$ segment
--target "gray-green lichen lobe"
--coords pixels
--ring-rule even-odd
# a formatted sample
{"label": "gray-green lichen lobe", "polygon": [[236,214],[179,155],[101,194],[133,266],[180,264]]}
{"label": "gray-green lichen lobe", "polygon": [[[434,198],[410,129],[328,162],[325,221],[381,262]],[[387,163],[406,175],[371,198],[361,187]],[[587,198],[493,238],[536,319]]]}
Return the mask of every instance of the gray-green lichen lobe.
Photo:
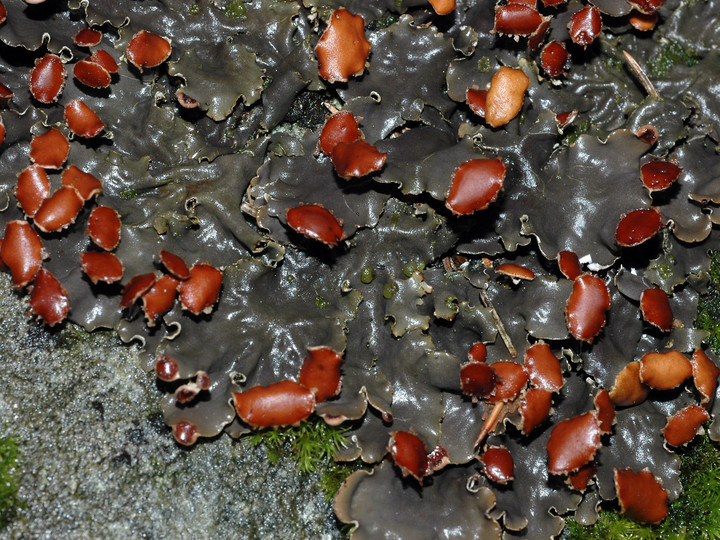
{"label": "gray-green lichen lobe", "polygon": [[123,346],[113,332],[86,333],[70,325],[52,333],[25,318],[26,305],[11,291],[8,275],[0,275],[3,293],[0,297],[0,361],[5,379],[0,396],[0,437],[17,437],[21,456],[18,499],[24,504],[0,535],[4,538],[333,538],[340,536],[315,475],[299,476],[290,457],[269,465],[264,448],[223,436],[188,450],[175,444],[157,406],[160,392],[155,386],[154,376],[141,370],[138,349]]}

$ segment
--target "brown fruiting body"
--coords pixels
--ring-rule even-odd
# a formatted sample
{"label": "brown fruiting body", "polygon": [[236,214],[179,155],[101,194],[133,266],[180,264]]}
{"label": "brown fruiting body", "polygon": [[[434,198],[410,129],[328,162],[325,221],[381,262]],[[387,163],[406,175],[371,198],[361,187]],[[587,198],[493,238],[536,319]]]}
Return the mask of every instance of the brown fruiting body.
{"label": "brown fruiting body", "polygon": [[147,273],[135,276],[124,286],[122,293],[122,298],[119,306],[122,309],[126,308],[132,305],[146,292],[152,287],[156,279],[156,275],[153,273]]}
{"label": "brown fruiting body", "polygon": [[646,14],[633,10],[628,16],[628,22],[637,30],[643,32],[648,32],[654,29],[659,19],[658,13]]}
{"label": "brown fruiting body", "polygon": [[574,280],[583,273],[577,254],[571,251],[560,251],[557,257],[559,269],[560,271],[567,279]]}
{"label": "brown fruiting body", "polygon": [[70,146],[68,141],[61,131],[55,128],[50,128],[44,134],[33,136],[31,141],[30,154],[30,158],[33,163],[42,167],[50,169],[60,169],[66,160],[69,154]]}
{"label": "brown fruiting body", "polygon": [[640,380],[640,362],[630,362],[618,374],[615,379],[613,387],[609,395],[610,398],[615,405],[620,407],[636,405],[644,401],[649,393],[649,387]]}
{"label": "brown fruiting body", "polygon": [[177,362],[172,358],[166,355],[159,355],[155,363],[155,372],[157,377],[161,380],[167,382],[172,382],[180,378]]}
{"label": "brown fruiting body", "polygon": [[562,421],[555,425],[547,442],[548,462],[548,469],[551,474],[568,474],[575,471],[592,460],[596,452],[601,447],[601,433],[598,421],[594,412],[590,412]]}
{"label": "brown fruiting body", "polygon": [[686,444],[692,440],[697,434],[701,424],[711,418],[707,410],[699,405],[690,405],[677,412],[669,418],[666,425],[663,430],[664,439],[669,445],[676,446],[681,446]]}
{"label": "brown fruiting body", "polygon": [[97,30],[89,28],[85,28],[77,32],[72,38],[75,44],[80,47],[92,47],[97,46],[101,42],[102,38],[102,33]]}
{"label": "brown fruiting body", "polygon": [[168,272],[180,280],[187,280],[190,276],[190,271],[184,260],[180,257],[166,250],[162,249],[159,254],[161,263]]}
{"label": "brown fruiting body", "polygon": [[77,136],[85,138],[91,138],[100,134],[104,130],[105,126],[94,111],[80,99],[76,99],[65,105],[64,117],[70,130]]}
{"label": "brown fruiting body", "polygon": [[234,405],[238,415],[245,423],[255,428],[278,426],[295,425],[304,420],[315,410],[315,398],[313,392],[293,381],[284,380],[267,386],[256,386],[240,393],[233,393]]}
{"label": "brown fruiting body", "polygon": [[489,397],[495,386],[495,373],[491,367],[487,364],[476,362],[469,362],[461,366],[460,375],[460,385],[463,393],[477,399],[485,399]]}
{"label": "brown fruiting body", "polygon": [[521,402],[520,413],[522,421],[522,425],[521,430],[523,434],[529,434],[549,416],[552,402],[552,392],[539,388],[530,388],[525,394]]}
{"label": "brown fruiting body", "polygon": [[307,348],[309,355],[305,358],[298,377],[299,384],[313,391],[315,395],[316,403],[320,403],[338,394],[341,388],[341,378],[340,365],[343,359],[343,355],[329,347],[320,346]]}
{"label": "brown fruiting body", "polygon": [[504,184],[506,171],[506,165],[500,158],[490,159],[477,158],[463,162],[453,173],[445,205],[456,215],[468,215],[485,209],[497,199],[498,195]]}
{"label": "brown fruiting body", "polygon": [[14,289],[22,289],[32,281],[39,270],[45,257],[45,252],[42,241],[27,221],[13,220],[6,223],[2,245],[0,247],[0,257],[11,273]]}
{"label": "brown fruiting body", "polygon": [[345,234],[341,222],[333,216],[331,212],[319,205],[309,204],[287,209],[286,218],[288,224],[292,229],[306,237],[319,241],[331,247],[335,247],[339,242],[345,238]]}
{"label": "brown fruiting body", "polygon": [[682,170],[679,166],[672,162],[663,160],[652,160],[645,163],[641,166],[641,180],[644,186],[651,192],[665,190],[674,184],[680,176]]}
{"label": "brown fruiting body", "polygon": [[73,74],[78,81],[91,88],[97,89],[109,87],[111,82],[111,75],[101,64],[94,62],[89,59],[84,59],[76,63],[73,68]]}
{"label": "brown fruiting body", "polygon": [[344,110],[336,113],[328,118],[321,132],[318,145],[318,150],[326,155],[331,155],[332,151],[337,144],[341,142],[350,143],[358,140],[361,135],[357,121],[351,111]]}
{"label": "brown fruiting body", "polygon": [[392,434],[388,447],[388,451],[404,477],[409,475],[415,478],[418,482],[422,483],[422,478],[424,477],[428,467],[427,453],[425,445],[421,439],[414,434],[406,431],[397,431]]}
{"label": "brown fruiting body", "polygon": [[101,49],[97,49],[86,59],[89,61],[95,63],[103,67],[109,74],[113,74],[118,73],[119,67],[113,56],[106,51]]}
{"label": "brown fruiting body", "polygon": [[566,74],[569,54],[564,44],[554,40],[545,45],[540,54],[540,63],[543,70],[549,77],[556,78]]}
{"label": "brown fruiting body", "polygon": [[332,13],[328,26],[319,40],[315,48],[319,65],[319,75],[328,82],[346,82],[350,76],[362,73],[365,68],[365,63],[370,51],[370,43],[366,38],[364,32],[364,21],[361,16],[353,14],[346,9],[342,8]]}
{"label": "brown fruiting body", "polygon": [[197,440],[199,436],[199,431],[196,425],[186,420],[180,420],[178,423],[172,426],[172,430],[173,436],[178,443],[187,446],[193,445]]}
{"label": "brown fruiting body", "polygon": [[718,382],[718,378],[720,375],[720,370],[702,349],[698,349],[693,352],[690,362],[691,362],[693,378],[695,386],[701,396],[701,404],[707,405],[711,403],[714,397]]}
{"label": "brown fruiting body", "polygon": [[643,355],[640,361],[640,380],[645,384],[652,388],[663,390],[667,390],[677,387],[692,375],[692,367],[690,362],[683,354],[678,351],[671,350],[666,352],[657,352],[647,353]]}
{"label": "brown fruiting body", "polygon": [[518,264],[508,263],[504,263],[499,265],[495,268],[496,272],[506,275],[514,279],[523,280],[531,280],[535,278],[535,273],[527,267]]}
{"label": "brown fruiting body", "polygon": [[658,523],[664,519],[667,514],[667,501],[668,495],[660,483],[650,472],[644,471],[636,473],[630,469],[620,469],[614,468],[614,481],[619,504],[622,512],[626,514],[633,520],[645,523]]}
{"label": "brown fruiting body", "polygon": [[508,483],[514,479],[514,462],[511,453],[504,447],[488,447],[479,459],[484,464],[484,474],[493,482],[504,485]]}
{"label": "brown fruiting body", "polygon": [[74,223],[85,202],[76,189],[69,186],[62,186],[57,190],[51,196],[43,201],[34,216],[34,223],[37,228],[43,232],[56,232],[64,229]]}
{"label": "brown fruiting body", "polygon": [[582,492],[586,489],[590,480],[595,474],[597,470],[597,463],[594,461],[582,466],[582,467],[576,471],[568,475],[568,481],[570,486],[574,489]]}
{"label": "brown fruiting body", "polygon": [[145,69],[155,67],[161,64],[168,59],[172,51],[172,47],[169,40],[166,38],[145,30],[141,30],[134,35],[128,44],[126,52],[126,58],[132,64],[141,72]]}
{"label": "brown fruiting body", "polygon": [[384,167],[387,157],[387,153],[380,152],[376,146],[370,144],[363,140],[358,140],[351,142],[339,142],[332,148],[331,157],[336,173],[343,179],[360,178],[380,170]]}
{"label": "brown fruiting body", "polygon": [[456,5],[456,0],[429,0],[429,2],[433,8],[435,12],[439,15],[446,15],[450,13],[455,9]]}
{"label": "brown fruiting body", "polygon": [[487,349],[486,345],[482,342],[475,342],[471,347],[468,352],[468,362],[484,362],[487,356]]}
{"label": "brown fruiting body", "polygon": [[562,388],[564,381],[562,371],[559,360],[552,352],[547,343],[536,343],[527,349],[525,353],[524,362],[525,367],[529,375],[530,382],[533,386],[547,390],[551,392],[557,392]]}
{"label": "brown fruiting body", "polygon": [[522,70],[505,66],[501,66],[497,72],[493,75],[486,98],[485,117],[486,122],[492,127],[498,127],[506,124],[520,112],[523,106],[525,93],[529,86],[530,80]]}
{"label": "brown fruiting body", "polygon": [[606,313],[610,307],[610,294],[604,281],[598,277],[590,274],[583,274],[575,279],[572,291],[567,303],[565,311],[567,327],[571,335],[577,340],[591,343],[605,325],[606,319]]}
{"label": "brown fruiting body", "polygon": [[46,104],[56,102],[63,89],[67,75],[64,67],[62,61],[59,56],[52,54],[47,54],[36,60],[35,65],[31,73],[30,84],[30,91],[34,98],[40,102]]}
{"label": "brown fruiting body", "polygon": [[158,278],[147,292],[142,295],[143,312],[145,313],[147,325],[151,327],[155,326],[157,319],[172,309],[177,293],[177,289],[180,281],[174,277],[166,274]]}
{"label": "brown fruiting body", "polygon": [[485,118],[486,108],[486,103],[488,90],[484,89],[470,88],[466,92],[466,102],[472,112],[482,118]]}
{"label": "brown fruiting body", "polygon": [[544,21],[546,19],[535,8],[524,4],[514,3],[495,7],[495,15],[493,32],[502,34],[523,36],[533,34]]}
{"label": "brown fruiting body", "polygon": [[662,227],[662,217],[659,211],[655,208],[648,208],[631,211],[623,215],[617,227],[615,236],[617,244],[624,247],[634,247],[639,245],[654,237],[659,232]]}
{"label": "brown fruiting body", "polygon": [[95,196],[102,192],[102,184],[96,177],[89,173],[84,172],[74,165],[70,165],[63,172],[61,176],[61,182],[63,186],[74,187],[78,192],[84,201],[88,201]]}
{"label": "brown fruiting body", "polygon": [[615,405],[613,402],[607,389],[601,389],[594,398],[595,407],[600,430],[602,434],[612,434],[612,426],[615,422]]}
{"label": "brown fruiting body", "polygon": [[121,232],[121,222],[119,214],[113,208],[105,206],[96,206],[91,212],[88,218],[88,223],[85,232],[97,246],[107,251],[113,251],[119,243]]}
{"label": "brown fruiting body", "polygon": [[42,202],[50,196],[50,181],[44,169],[37,165],[32,165],[25,169],[19,174],[15,194],[19,206],[27,217],[34,217]]}
{"label": "brown fruiting body", "polygon": [[206,263],[200,263],[192,266],[190,270],[190,277],[178,285],[178,292],[182,308],[196,315],[203,313],[207,314],[211,313],[215,304],[218,300],[223,279],[223,275],[222,271]]}
{"label": "brown fruiting body", "polygon": [[48,270],[41,268],[38,272],[30,289],[30,306],[31,312],[47,325],[52,327],[64,320],[70,310],[70,305],[66,289],[61,284]]}
{"label": "brown fruiting body", "polygon": [[85,252],[81,254],[81,267],[93,284],[103,282],[109,284],[119,282],[122,278],[124,273],[124,269],[121,261],[113,253],[92,251],[90,252]]}
{"label": "brown fruiting body", "polygon": [[587,5],[579,11],[572,15],[568,28],[572,41],[577,44],[583,46],[590,45],[602,31],[602,17],[599,9],[595,6]]}
{"label": "brown fruiting body", "polygon": [[528,381],[528,374],[524,367],[512,361],[500,361],[490,365],[491,368],[495,375],[495,385],[488,400],[492,403],[513,401],[522,391]]}
{"label": "brown fruiting body", "polygon": [[662,289],[650,288],[643,291],[640,298],[640,307],[643,319],[664,332],[669,332],[673,327],[673,315],[667,294]]}

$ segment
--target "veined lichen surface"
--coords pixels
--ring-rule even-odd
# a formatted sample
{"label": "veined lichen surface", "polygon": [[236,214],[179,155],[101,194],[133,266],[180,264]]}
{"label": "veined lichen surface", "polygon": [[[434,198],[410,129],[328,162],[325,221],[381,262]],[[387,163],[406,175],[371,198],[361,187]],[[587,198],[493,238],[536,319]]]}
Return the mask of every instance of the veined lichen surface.
{"label": "veined lichen surface", "polygon": [[616,500],[621,511],[639,522],[660,523],[681,491],[679,450],[704,428],[718,440],[717,359],[707,345],[708,332],[693,328],[699,296],[708,291],[710,250],[719,249],[717,206],[720,201],[718,28],[720,7],[715,0],[623,0],[518,2],[205,0],[185,1],[1,0],[0,22],[0,263],[40,324],[53,327],[71,319],[88,330],[113,327],[126,342],[141,341],[147,370],[154,370],[164,391],[163,415],[180,445],[226,433],[233,438],[266,427],[297,425],[314,414],[329,424],[349,426],[339,460],[359,459],[375,468],[351,474],[334,499],[338,519],[353,526],[352,538],[514,537],[551,538],[560,535],[567,515],[584,524],[595,522],[600,502]]}

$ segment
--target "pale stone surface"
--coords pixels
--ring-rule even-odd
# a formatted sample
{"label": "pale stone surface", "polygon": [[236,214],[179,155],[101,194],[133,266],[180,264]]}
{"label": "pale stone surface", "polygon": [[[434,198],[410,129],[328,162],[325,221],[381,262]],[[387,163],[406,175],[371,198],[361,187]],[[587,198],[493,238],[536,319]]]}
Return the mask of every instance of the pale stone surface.
{"label": "pale stone surface", "polygon": [[0,437],[17,436],[22,454],[19,497],[26,505],[0,535],[4,538],[268,538],[340,538],[332,509],[317,486],[317,475],[299,475],[291,458],[269,465],[264,450],[223,435],[187,450],[176,444],[159,411],[160,391],[155,388],[155,376],[140,369],[137,349],[123,345],[111,331],[89,334],[70,324],[59,330],[48,330],[26,317],[25,298],[11,290],[9,276],[0,273],[0,363],[4,380],[0,392]]}

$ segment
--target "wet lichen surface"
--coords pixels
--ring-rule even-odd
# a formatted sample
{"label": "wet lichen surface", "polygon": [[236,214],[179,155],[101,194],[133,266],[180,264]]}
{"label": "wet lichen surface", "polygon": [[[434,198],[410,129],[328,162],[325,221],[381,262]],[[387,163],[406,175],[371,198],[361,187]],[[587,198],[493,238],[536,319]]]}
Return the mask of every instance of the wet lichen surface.
{"label": "wet lichen surface", "polygon": [[[680,454],[704,427],[712,441],[720,438],[716,400],[718,369],[708,319],[694,326],[699,298],[715,275],[707,253],[717,249],[718,159],[718,4],[712,0],[553,2],[346,2],[283,1],[119,2],[3,0],[0,28],[2,242],[0,260],[12,278],[6,294],[28,300],[32,323],[19,333],[60,351],[88,331],[110,330],[139,348],[77,371],[71,385],[59,376],[64,361],[27,348],[40,373],[30,381],[59,403],[88,399],[87,454],[101,450],[105,475],[144,473],[147,485],[169,481],[176,462],[227,451],[214,467],[216,485],[243,483],[237,456],[254,455],[242,437],[252,431],[325,422],[344,437],[335,459],[366,464],[346,479],[334,500],[334,512],[356,537],[556,537],[569,516],[582,525],[596,522],[600,505],[613,505],[636,522],[663,523],[669,503],[681,495]],[[101,397],[121,387],[148,412],[140,417],[106,410]],[[247,536],[292,535],[270,525],[237,525],[245,501],[240,494],[221,521],[244,529]],[[162,466],[136,450],[146,437],[165,438]],[[175,511],[191,514],[198,509],[170,488],[164,494]],[[38,433],[60,419],[47,412],[42,427],[35,413],[31,424]],[[208,482],[196,499],[228,496]],[[3,427],[20,441],[41,441],[10,425]],[[325,521],[307,535],[338,532]],[[281,507],[296,515],[303,504],[287,499]],[[128,367],[119,374],[104,365],[115,360]],[[129,439],[105,449],[123,428]],[[91,499],[80,483],[68,492]],[[76,437],[83,424],[61,424]]]}

